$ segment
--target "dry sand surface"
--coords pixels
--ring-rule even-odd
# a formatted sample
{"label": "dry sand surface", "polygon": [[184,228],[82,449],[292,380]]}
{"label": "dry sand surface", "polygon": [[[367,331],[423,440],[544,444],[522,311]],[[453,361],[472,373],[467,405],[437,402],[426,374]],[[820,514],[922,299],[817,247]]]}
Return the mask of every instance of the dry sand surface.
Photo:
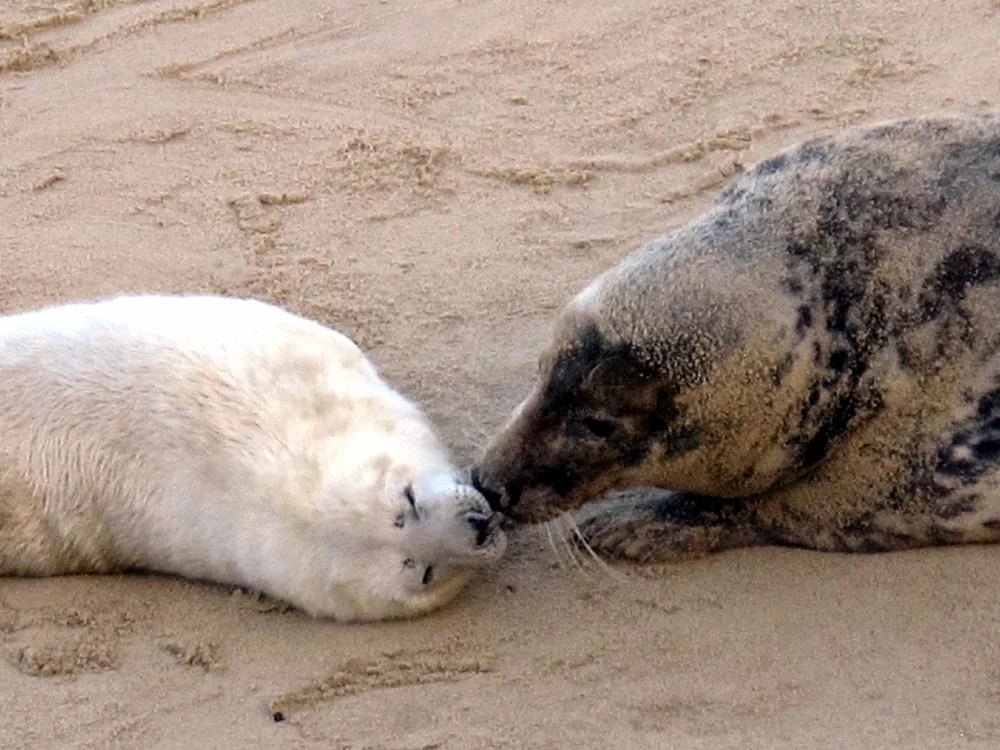
{"label": "dry sand surface", "polygon": [[[0,305],[3,311],[124,291],[210,291],[257,296],[322,320],[355,336],[393,382],[426,406],[462,463],[469,463],[528,386],[553,314],[586,281],[639,244],[696,214],[733,172],[798,139],[855,122],[904,114],[1000,107],[1000,7],[995,0],[420,0],[0,0]],[[154,575],[0,581],[0,745],[5,748],[385,748],[395,750],[503,748],[1000,748],[1000,548],[951,548],[872,557],[758,548],[662,567],[578,568],[560,561],[540,528],[517,533],[508,556],[447,609],[418,621],[359,627],[316,621],[245,592]]]}

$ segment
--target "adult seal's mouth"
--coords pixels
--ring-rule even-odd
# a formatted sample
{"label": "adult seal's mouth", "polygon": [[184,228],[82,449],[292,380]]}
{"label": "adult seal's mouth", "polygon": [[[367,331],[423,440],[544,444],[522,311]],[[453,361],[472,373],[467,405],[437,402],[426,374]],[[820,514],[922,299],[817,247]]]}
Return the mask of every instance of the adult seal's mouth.
{"label": "adult seal's mouth", "polygon": [[471,483],[474,489],[484,497],[492,510],[496,513],[502,513],[508,506],[516,503],[517,501],[504,503],[504,493],[493,489],[483,484],[480,471],[477,466],[471,473]]}

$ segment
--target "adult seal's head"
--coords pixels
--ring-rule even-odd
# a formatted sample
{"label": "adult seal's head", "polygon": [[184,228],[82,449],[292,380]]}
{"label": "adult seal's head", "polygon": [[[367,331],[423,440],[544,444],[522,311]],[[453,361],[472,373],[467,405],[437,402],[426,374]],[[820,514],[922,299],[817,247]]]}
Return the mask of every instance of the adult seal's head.
{"label": "adult seal's head", "polygon": [[[651,245],[596,280],[570,303],[557,323],[552,342],[541,357],[536,384],[492,442],[473,475],[478,486],[495,506],[519,521],[537,522],[582,505],[617,487],[668,484],[674,489],[721,495],[767,486],[780,472],[779,464],[746,477],[743,442],[756,432],[756,444],[764,443],[777,426],[758,421],[760,405],[773,388],[773,374],[783,368],[790,342],[780,323],[789,306],[769,296],[760,281],[768,269],[734,268],[734,259],[707,254],[712,238],[696,228],[676,234],[664,244]],[[701,255],[697,263],[690,262],[690,255]]]}

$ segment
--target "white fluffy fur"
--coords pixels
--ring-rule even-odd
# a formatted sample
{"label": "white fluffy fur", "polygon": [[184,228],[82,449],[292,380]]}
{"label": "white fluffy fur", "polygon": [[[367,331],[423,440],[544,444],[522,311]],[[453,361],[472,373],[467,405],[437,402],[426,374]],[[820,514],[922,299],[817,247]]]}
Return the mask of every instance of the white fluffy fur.
{"label": "white fluffy fur", "polygon": [[[503,554],[504,537],[482,495],[457,479],[452,463],[420,409],[386,384],[357,346],[342,334],[262,302],[221,297],[144,295],[65,305],[0,318],[0,575],[47,575],[141,568],[250,587],[289,602],[314,615],[357,621],[417,615],[447,603],[464,585],[471,569]],[[431,583],[422,582],[428,566],[433,566]],[[476,532],[488,520],[488,534]],[[406,497],[411,486],[415,509]]]}

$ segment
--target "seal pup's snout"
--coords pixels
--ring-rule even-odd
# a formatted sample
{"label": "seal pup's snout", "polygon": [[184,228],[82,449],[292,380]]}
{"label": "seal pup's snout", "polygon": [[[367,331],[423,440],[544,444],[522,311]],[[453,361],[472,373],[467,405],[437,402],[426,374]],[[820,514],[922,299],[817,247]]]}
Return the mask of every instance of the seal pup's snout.
{"label": "seal pup's snout", "polygon": [[504,516],[482,506],[466,510],[462,519],[468,532],[468,536],[462,535],[460,541],[456,540],[462,548],[456,552],[464,563],[480,564],[484,562],[498,559],[506,549],[506,536],[503,526]]}
{"label": "seal pup's snout", "polygon": [[491,539],[499,527],[500,523],[500,516],[496,513],[485,514],[477,513],[470,513],[465,517],[468,524],[476,534],[475,542],[477,547],[481,547],[487,544]]}

